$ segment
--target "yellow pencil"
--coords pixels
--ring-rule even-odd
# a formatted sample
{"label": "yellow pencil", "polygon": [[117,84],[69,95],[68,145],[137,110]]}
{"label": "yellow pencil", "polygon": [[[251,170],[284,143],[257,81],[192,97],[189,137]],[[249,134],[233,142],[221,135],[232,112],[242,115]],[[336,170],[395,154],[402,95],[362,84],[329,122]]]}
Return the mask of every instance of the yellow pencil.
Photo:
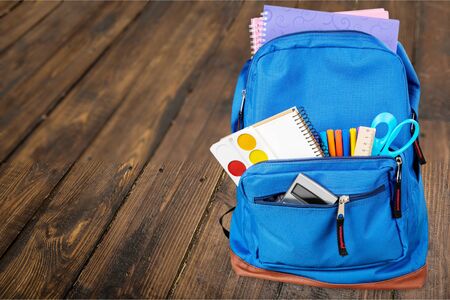
{"label": "yellow pencil", "polygon": [[356,143],[356,128],[350,128],[350,140],[351,152],[351,156],[354,156],[354,154]]}

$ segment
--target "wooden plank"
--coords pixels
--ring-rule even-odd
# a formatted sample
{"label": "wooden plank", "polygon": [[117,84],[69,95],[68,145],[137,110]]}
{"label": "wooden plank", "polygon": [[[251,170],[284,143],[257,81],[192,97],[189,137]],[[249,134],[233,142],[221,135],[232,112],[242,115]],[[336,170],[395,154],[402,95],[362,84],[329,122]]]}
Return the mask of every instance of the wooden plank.
{"label": "wooden plank", "polygon": [[35,72],[45,62],[75,33],[91,18],[100,11],[100,7],[105,4],[98,2],[65,2],[56,8],[51,14],[35,27],[26,34],[4,53],[0,56],[0,68],[2,71],[2,79],[0,82],[0,95],[4,95],[14,86],[22,82]]}
{"label": "wooden plank", "polygon": [[450,87],[448,81],[450,66],[450,58],[449,54],[450,44],[448,37],[450,33],[450,19],[448,18],[450,11],[450,5],[445,1],[424,1],[419,3],[421,12],[416,54],[416,70],[421,81],[421,117],[431,119],[448,121],[450,114],[448,100],[450,93]]}
{"label": "wooden plank", "polygon": [[[188,87],[183,84],[190,81],[196,69],[215,47],[220,39],[220,34],[232,19],[240,4],[223,2],[214,3],[176,3],[166,15],[166,23],[171,17],[174,23],[162,26],[170,30],[170,34],[156,35],[161,40],[149,40],[148,43],[156,43],[160,47],[159,52],[153,53],[153,60],[145,66],[124,103],[95,140],[66,176],[63,183],[49,203],[47,209],[37,216],[36,225],[22,234],[0,263],[0,268],[4,270],[0,276],[0,283],[5,286],[3,295],[24,295],[28,297],[61,297],[71,285],[95,247],[148,158],[164,129],[167,114],[172,110],[177,110],[176,106],[180,100],[177,95],[186,93]],[[83,162],[88,160],[105,162],[101,166],[117,165],[115,176],[105,178],[102,167],[95,170],[89,178],[89,187],[79,183],[78,179],[86,172]],[[59,229],[46,234],[58,239],[58,247],[47,246],[37,247],[38,237],[47,232],[48,225]],[[58,261],[50,265],[42,264],[46,257],[57,257],[60,252],[71,259]],[[23,264],[23,260],[15,255],[18,248],[24,255],[33,255],[34,268],[30,266],[30,262]],[[40,272],[29,272],[17,282],[16,274],[32,269]],[[72,236],[83,242],[76,247],[72,245]],[[66,201],[67,194],[77,201]],[[150,97],[148,101],[142,101],[142,95]],[[57,284],[51,278],[59,277]],[[95,187],[88,193],[84,192],[91,187]],[[220,172],[220,167],[216,166],[215,172]],[[203,14],[207,8],[208,14]]]}
{"label": "wooden plank", "polygon": [[20,84],[16,85],[5,95],[0,103],[0,141],[0,161],[6,158],[21,141],[43,120],[45,116],[70,89],[87,71],[105,51],[116,37],[130,24],[145,5],[145,2],[124,3],[120,2],[109,2],[102,8],[100,12],[88,20],[85,25],[38,70],[27,80]]}
{"label": "wooden plank", "polygon": [[[201,213],[204,209],[205,204],[215,189],[215,180],[221,172],[221,168],[211,160],[207,162],[188,162],[184,164],[176,162],[166,164],[174,171],[167,172],[165,167],[160,179],[153,182],[147,178],[158,172],[159,166],[148,165],[128,200],[121,209],[107,234],[92,257],[87,268],[82,272],[69,297],[80,298],[164,298],[168,293],[181,261],[189,241],[201,217]],[[167,257],[170,262],[158,259],[162,256]],[[176,178],[173,173],[177,173],[182,167]],[[113,279],[109,274],[115,274]]]}
{"label": "wooden plank", "polygon": [[30,162],[25,162],[12,165],[9,164],[2,166],[2,179],[0,182],[0,199],[7,199],[14,189],[18,189],[18,183],[26,179],[28,174],[32,173],[36,176],[45,176],[45,169],[41,167],[43,166],[35,163],[34,165]]}
{"label": "wooden plank", "polygon": [[16,7],[12,13],[9,13],[12,8],[17,5],[17,2],[10,1],[12,2],[4,1],[6,2],[1,2],[4,7],[0,9],[0,16],[4,16],[0,21],[0,36],[2,37],[0,40],[0,54],[7,48],[15,42],[29,30],[47,16],[57,7],[62,3],[59,1],[40,2],[36,1],[25,1]]}
{"label": "wooden plank", "polygon": [[[52,222],[58,218],[58,214],[68,213],[64,217],[66,222],[70,222],[72,212],[58,209],[58,207],[48,208],[56,214],[52,219],[46,219],[46,223],[40,227],[44,230],[41,234],[32,237],[35,249],[31,250],[18,247],[13,247],[14,255],[19,261],[12,261],[12,265],[7,266],[3,260],[0,269],[0,293],[4,299],[13,297],[22,298],[31,298],[25,295],[37,295],[36,291],[45,291],[41,294],[46,294],[50,298],[63,298],[55,292],[60,289],[67,289],[67,287],[61,285],[61,281],[66,279],[67,274],[63,270],[59,273],[47,278],[49,284],[45,285],[42,280],[35,280],[24,283],[24,278],[35,272],[43,276],[45,269],[60,261],[64,261],[71,265],[71,260],[68,256],[71,251],[77,251],[78,247],[82,247],[85,242],[77,237],[77,232],[70,236],[64,237],[70,242],[71,246],[70,251],[59,248],[60,241],[64,238],[60,233],[60,225]],[[97,187],[90,185],[93,175],[102,165],[97,162],[86,162],[84,165],[84,174],[75,180],[79,187],[65,194],[65,201],[69,201],[73,203],[77,203],[76,195],[80,188],[85,187],[84,192],[88,194]],[[18,175],[12,176],[10,181],[17,183],[16,178],[24,180],[28,177],[27,166],[30,164],[19,164]],[[44,256],[37,260],[32,253],[36,253],[44,247],[51,247],[55,252],[53,256]],[[19,267],[22,262],[26,264],[30,267],[14,274],[8,273],[8,267],[15,268],[13,265]],[[104,177],[113,180],[115,174],[109,164],[108,168],[102,168]],[[32,169],[36,170],[35,175],[46,176],[48,172],[37,164],[32,164]],[[16,170],[18,165],[8,165],[7,170]],[[82,207],[87,211],[91,211],[93,207],[86,206]],[[83,224],[79,224],[78,231],[84,230]],[[11,276],[10,280],[6,280],[8,275]],[[12,189],[9,184],[5,188]],[[36,224],[35,220],[30,223]],[[16,189],[21,187],[19,186],[13,188]],[[60,193],[56,191],[56,196]]]}
{"label": "wooden plank", "polygon": [[16,0],[14,1],[4,1],[0,2],[0,18],[4,17],[6,15],[22,3],[22,1],[18,1]]}
{"label": "wooden plank", "polygon": [[428,272],[427,281],[425,287],[419,290],[403,291],[398,291],[398,297],[406,299],[410,298],[421,299],[450,299],[449,276],[449,271],[450,253],[449,249],[450,233],[450,208],[449,199],[450,193],[449,184],[450,180],[449,175],[449,162],[447,156],[447,160],[430,162],[422,168],[425,194],[428,209],[429,235],[429,250],[427,262],[428,266]]}
{"label": "wooden plank", "polygon": [[[4,201],[0,202],[0,216],[3,221],[0,227],[0,254],[1,256],[39,206],[74,162],[88,145],[123,100],[146,64],[152,61],[154,56],[160,49],[160,45],[173,28],[159,27],[155,26],[170,6],[169,3],[152,3],[126,33],[118,43],[99,61],[94,69],[69,93],[65,99],[11,158],[9,164],[14,165],[29,161],[38,162],[47,168],[48,178],[29,176],[14,185],[18,186],[17,191],[12,191]],[[0,181],[6,180],[0,168]],[[175,16],[183,17],[174,12]],[[27,190],[27,194],[22,193]]]}
{"label": "wooden plank", "polygon": [[450,137],[450,121],[438,121],[422,119],[420,122],[421,133],[420,134],[420,144],[425,156],[426,160],[435,162],[448,160],[450,157],[450,147],[449,143]]}

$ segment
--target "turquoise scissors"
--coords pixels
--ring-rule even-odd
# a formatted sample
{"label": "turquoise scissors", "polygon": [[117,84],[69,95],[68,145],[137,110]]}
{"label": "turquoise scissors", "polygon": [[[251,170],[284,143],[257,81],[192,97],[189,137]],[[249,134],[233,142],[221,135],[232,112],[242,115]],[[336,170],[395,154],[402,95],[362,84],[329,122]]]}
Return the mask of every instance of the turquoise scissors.
{"label": "turquoise scissors", "polygon": [[[374,128],[381,124],[386,124],[388,128],[386,135],[380,138],[375,138],[374,141],[372,151],[372,155],[379,155],[395,157],[406,150],[410,146],[411,146],[418,137],[420,130],[419,123],[412,119],[407,119],[403,121],[397,125],[397,120],[393,114],[387,112],[383,112],[376,116],[372,122],[371,127]],[[410,139],[404,146],[399,149],[390,151],[390,147],[392,143],[400,132],[403,126],[411,123],[411,129],[414,125],[414,130]]]}

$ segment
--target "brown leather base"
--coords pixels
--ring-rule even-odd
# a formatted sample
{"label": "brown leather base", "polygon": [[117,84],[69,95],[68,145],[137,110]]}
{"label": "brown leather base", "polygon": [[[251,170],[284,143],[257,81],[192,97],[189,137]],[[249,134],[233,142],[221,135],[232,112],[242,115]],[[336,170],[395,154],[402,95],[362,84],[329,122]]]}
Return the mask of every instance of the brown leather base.
{"label": "brown leather base", "polygon": [[266,270],[255,267],[245,262],[231,251],[231,263],[234,270],[239,276],[243,276],[252,277],[269,280],[302,285],[307,285],[326,288],[340,288],[363,289],[378,289],[382,290],[401,289],[414,289],[421,288],[425,284],[427,272],[427,265],[426,265],[414,272],[402,276],[387,280],[369,283],[347,284],[335,284],[323,282],[295,275],[285,273]]}

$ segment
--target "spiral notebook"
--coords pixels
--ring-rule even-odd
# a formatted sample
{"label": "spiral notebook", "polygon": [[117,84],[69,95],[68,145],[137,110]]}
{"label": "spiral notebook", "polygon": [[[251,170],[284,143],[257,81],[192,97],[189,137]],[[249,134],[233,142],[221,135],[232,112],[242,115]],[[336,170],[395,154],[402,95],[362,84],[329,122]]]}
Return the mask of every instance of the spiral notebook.
{"label": "spiral notebook", "polygon": [[389,20],[389,12],[381,8],[337,12],[333,13],[284,7],[264,5],[264,11],[261,17],[252,18],[249,26],[250,34],[251,49],[252,55],[266,42],[279,36],[291,33],[314,30],[356,30],[365,32],[375,36],[384,42],[394,51],[396,50],[399,25],[399,20]]}
{"label": "spiral notebook", "polygon": [[287,110],[223,138],[218,142],[211,146],[210,150],[235,183],[238,184],[240,176],[244,173],[246,169],[252,165],[266,160],[277,159],[288,159],[318,157],[323,157],[324,153],[315,137],[315,131],[308,120],[306,114],[301,107],[299,111],[295,106]]}
{"label": "spiral notebook", "polygon": [[254,17],[256,18],[251,18],[249,27],[250,35],[250,41],[251,53],[253,56],[264,43],[265,41],[264,26],[263,17]]}

